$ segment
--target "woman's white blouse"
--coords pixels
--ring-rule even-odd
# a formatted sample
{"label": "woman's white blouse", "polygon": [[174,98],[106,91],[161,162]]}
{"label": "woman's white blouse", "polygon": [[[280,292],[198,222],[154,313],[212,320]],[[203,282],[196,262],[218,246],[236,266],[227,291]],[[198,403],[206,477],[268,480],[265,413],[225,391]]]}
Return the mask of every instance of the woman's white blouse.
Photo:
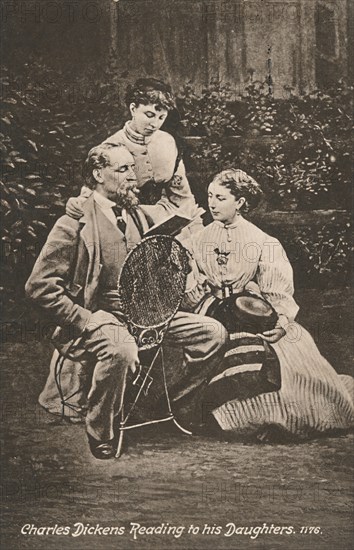
{"label": "woman's white blouse", "polygon": [[[147,137],[132,131],[129,120],[122,129],[106,139],[103,143],[119,143],[124,144],[135,159],[135,172],[137,180],[137,186],[141,187],[151,179],[162,186],[162,194],[159,203],[166,216],[178,213],[191,219],[197,218],[203,214],[204,210],[197,205],[188,182],[183,161],[179,162],[175,175],[179,177],[173,178],[177,160],[178,152],[175,140],[169,133],[159,130]],[[80,194],[86,198],[91,195],[91,190],[84,186]]]}
{"label": "woman's white blouse", "polygon": [[134,157],[135,163],[135,170],[138,187],[142,187],[148,180],[153,180],[157,183],[163,185],[162,192],[162,198],[169,207],[171,203],[175,206],[181,208],[186,216],[192,217],[201,214],[198,210],[186,176],[184,164],[182,160],[179,163],[176,172],[177,178],[172,179],[175,170],[178,152],[175,140],[170,134],[164,131],[160,130],[155,131],[151,136],[144,136],[133,131],[131,127],[130,121],[128,121],[123,128],[105,140],[105,142],[114,143],[123,143]]}
{"label": "woman's white blouse", "polygon": [[168,181],[173,177],[178,152],[174,138],[169,133],[159,130],[155,131],[151,136],[144,136],[135,132],[131,128],[130,121],[128,121],[123,128],[105,140],[105,142],[114,143],[123,143],[135,158],[136,166],[136,172],[138,187],[140,187],[149,180],[153,179],[157,183],[163,183]]}
{"label": "woman's white blouse", "polygon": [[289,320],[293,320],[298,312],[298,307],[293,297],[294,290],[293,281],[293,271],[284,249],[278,240],[268,235],[253,224],[240,216],[236,223],[226,226],[222,222],[215,221],[201,230],[197,236],[193,239],[191,251],[196,263],[198,271],[194,270],[193,281],[189,280],[189,287],[187,291],[187,303],[196,305],[206,294],[205,283],[209,284],[213,293],[217,295],[224,284],[231,286],[234,293],[242,290],[252,281],[256,283],[261,293],[273,306],[279,315],[284,316]]}

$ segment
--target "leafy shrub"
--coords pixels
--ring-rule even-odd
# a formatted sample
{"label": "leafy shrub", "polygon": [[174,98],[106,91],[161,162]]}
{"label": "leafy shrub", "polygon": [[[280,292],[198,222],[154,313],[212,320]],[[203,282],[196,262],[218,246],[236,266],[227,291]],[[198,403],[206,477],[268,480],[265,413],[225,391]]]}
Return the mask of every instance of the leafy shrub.
{"label": "leafy shrub", "polygon": [[274,188],[285,201],[291,200],[300,209],[338,207],[346,207],[350,198],[351,165],[350,167],[352,89],[340,81],[337,86],[325,93],[318,90],[298,98],[292,95],[286,103],[280,104],[277,120],[283,124],[278,128],[279,136],[278,145],[270,151],[274,159]]}
{"label": "leafy shrub", "polygon": [[268,90],[269,86],[264,82],[255,81],[257,82],[251,82],[245,89],[246,93],[242,96],[241,111],[245,112],[244,122],[245,132],[246,134],[255,136],[262,135],[267,135],[274,134],[274,130],[276,129],[276,119],[277,113],[276,102]]}
{"label": "leafy shrub", "polygon": [[319,286],[323,288],[343,286],[351,284],[351,267],[353,259],[352,232],[352,227],[350,223],[340,226],[332,219],[331,223],[325,225],[316,232],[311,229],[301,230],[295,239],[300,252],[297,264],[301,265],[303,276],[308,279],[307,283],[311,286]]}
{"label": "leafy shrub", "polygon": [[[23,297],[23,286],[41,247],[56,218],[64,212],[64,205],[68,197],[79,192],[81,184],[81,164],[90,148],[122,125],[123,109],[118,86],[107,73],[102,73],[98,80],[74,81],[71,75],[62,75],[55,73],[36,60],[24,65],[19,76],[4,68],[2,72],[1,125],[1,205],[2,227],[2,289],[1,298],[6,309]],[[113,120],[112,113],[118,117]]]}
{"label": "leafy shrub", "polygon": [[[190,155],[192,170],[194,159],[198,171],[203,160],[209,172],[218,170],[223,163],[227,165],[231,162],[249,172],[264,186],[272,208],[303,210],[317,208],[347,208],[351,193],[352,87],[340,81],[337,86],[325,92],[318,90],[300,97],[294,96],[290,87],[288,100],[275,100],[268,92],[268,87],[265,83],[255,82],[250,84],[239,102],[225,101],[224,89],[220,84],[204,91],[199,97],[188,87],[188,93],[182,96],[180,102],[184,125],[192,135],[198,134],[206,137],[203,143],[204,151],[197,150]],[[226,124],[231,119],[234,132],[243,136],[231,150],[227,137],[232,128]],[[211,117],[217,104],[217,116]]]}
{"label": "leafy shrub", "polygon": [[213,79],[209,85],[203,89],[201,95],[197,95],[190,83],[186,84],[182,90],[178,99],[178,107],[181,113],[182,118],[181,122],[189,136],[201,136],[218,137],[239,134],[240,130],[235,116],[230,110],[229,105],[232,96],[230,86],[227,84],[223,85],[219,80]]}

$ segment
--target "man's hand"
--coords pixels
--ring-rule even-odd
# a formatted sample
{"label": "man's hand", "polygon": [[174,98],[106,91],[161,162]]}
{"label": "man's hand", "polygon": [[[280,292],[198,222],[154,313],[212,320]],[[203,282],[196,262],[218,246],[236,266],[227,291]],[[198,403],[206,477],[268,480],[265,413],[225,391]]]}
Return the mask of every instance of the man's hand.
{"label": "man's hand", "polygon": [[87,199],[83,196],[79,196],[77,197],[73,197],[69,198],[66,204],[66,214],[70,216],[71,218],[76,219],[80,219],[83,215],[83,210],[82,208],[84,204]]}
{"label": "man's hand", "polygon": [[286,333],[285,329],[280,326],[281,325],[276,325],[274,329],[265,332],[261,334],[256,335],[261,337],[261,338],[269,343],[275,343],[279,341]]}
{"label": "man's hand", "polygon": [[128,366],[134,375],[137,370],[140,363],[138,355],[138,348],[134,339],[127,331],[127,329],[120,319],[117,318],[112,314],[103,310],[99,310],[91,314],[90,318],[85,327],[84,332],[87,336],[86,340],[86,344],[89,339],[89,347],[86,345],[86,349],[91,353],[95,354],[98,361],[103,361],[110,360],[117,356],[117,345],[120,341],[123,346],[118,346],[121,356],[123,362],[126,356],[126,348],[133,348],[133,359],[128,362]]}

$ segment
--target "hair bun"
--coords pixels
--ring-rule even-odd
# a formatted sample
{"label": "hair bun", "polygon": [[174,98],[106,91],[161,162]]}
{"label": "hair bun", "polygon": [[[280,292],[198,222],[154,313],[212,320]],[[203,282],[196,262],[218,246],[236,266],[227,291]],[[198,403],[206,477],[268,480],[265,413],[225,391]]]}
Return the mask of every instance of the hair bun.
{"label": "hair bun", "polygon": [[128,109],[131,103],[138,104],[136,105],[142,104],[146,105],[150,103],[154,103],[161,109],[171,110],[176,108],[176,105],[172,90],[170,85],[160,80],[153,78],[140,78],[132,85],[128,85],[125,98]]}

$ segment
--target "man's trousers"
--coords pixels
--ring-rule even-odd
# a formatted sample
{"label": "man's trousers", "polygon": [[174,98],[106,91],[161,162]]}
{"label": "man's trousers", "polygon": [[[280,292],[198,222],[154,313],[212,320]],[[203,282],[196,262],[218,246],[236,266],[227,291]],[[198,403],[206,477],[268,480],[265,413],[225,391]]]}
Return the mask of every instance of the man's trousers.
{"label": "man's trousers", "polygon": [[[84,413],[88,433],[97,440],[108,440],[113,438],[113,420],[122,407],[128,371],[135,372],[139,364],[138,349],[135,341],[126,328],[115,316],[106,312],[100,311],[93,314],[82,336],[71,349],[70,358],[63,361],[59,380],[54,371],[58,368],[58,352],[54,354],[47,383],[39,399],[40,404],[48,411],[57,414],[64,410],[64,415],[75,422]],[[183,350],[184,359],[178,374],[178,399],[193,391],[212,377],[215,369],[219,363],[227,337],[226,330],[219,322],[208,317],[190,313],[178,312],[171,321],[164,342],[169,345]],[[61,394],[69,406],[63,406],[55,379],[60,382]]]}

